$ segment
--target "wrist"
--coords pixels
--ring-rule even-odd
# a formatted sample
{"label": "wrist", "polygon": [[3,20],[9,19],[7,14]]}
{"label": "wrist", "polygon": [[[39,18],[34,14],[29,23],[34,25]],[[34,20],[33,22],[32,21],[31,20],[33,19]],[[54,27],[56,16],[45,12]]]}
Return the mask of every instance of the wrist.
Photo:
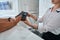
{"label": "wrist", "polygon": [[38,25],[34,24],[32,26],[33,29],[38,29]]}

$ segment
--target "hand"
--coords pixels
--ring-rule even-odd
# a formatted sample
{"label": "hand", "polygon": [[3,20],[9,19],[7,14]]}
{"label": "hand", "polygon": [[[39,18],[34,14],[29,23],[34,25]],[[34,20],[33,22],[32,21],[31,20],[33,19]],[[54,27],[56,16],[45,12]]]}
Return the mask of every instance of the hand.
{"label": "hand", "polygon": [[23,20],[24,23],[35,29],[38,29],[38,25],[37,24],[33,24],[30,22],[29,21],[27,18],[24,22]]}
{"label": "hand", "polygon": [[30,14],[27,12],[22,11],[22,12],[17,15],[16,17],[21,16],[21,20],[24,21],[25,21],[27,16],[29,17],[33,14]]}
{"label": "hand", "polygon": [[31,17],[32,14],[28,13],[28,17]]}
{"label": "hand", "polygon": [[38,29],[38,25],[37,24],[33,24],[33,26],[31,26],[35,29]]}

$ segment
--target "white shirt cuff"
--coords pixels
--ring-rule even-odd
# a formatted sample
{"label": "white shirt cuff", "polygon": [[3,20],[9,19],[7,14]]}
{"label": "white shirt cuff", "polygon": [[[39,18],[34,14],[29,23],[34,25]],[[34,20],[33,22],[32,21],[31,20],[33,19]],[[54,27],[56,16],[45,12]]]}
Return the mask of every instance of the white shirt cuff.
{"label": "white shirt cuff", "polygon": [[44,24],[40,23],[38,27],[37,31],[41,32],[39,33],[47,32],[46,27],[42,25]]}

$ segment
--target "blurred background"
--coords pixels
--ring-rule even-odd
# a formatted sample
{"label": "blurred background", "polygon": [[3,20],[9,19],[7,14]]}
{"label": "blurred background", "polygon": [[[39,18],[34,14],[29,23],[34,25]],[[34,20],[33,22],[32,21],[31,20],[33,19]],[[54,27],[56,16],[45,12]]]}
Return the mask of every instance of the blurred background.
{"label": "blurred background", "polygon": [[[37,16],[37,18],[38,18],[42,17],[47,10],[48,9],[52,7],[53,6],[51,2],[51,0],[0,0],[0,18],[5,18],[12,17],[13,18],[17,15],[22,11],[28,12],[32,14],[33,15]],[[39,32],[32,28],[20,21],[18,24],[18,27],[21,28],[22,27],[28,29],[39,36],[43,35],[39,33]],[[37,22],[31,18],[28,18],[28,19],[33,25],[35,23],[38,24],[38,23],[36,23]],[[41,23],[39,23],[39,27],[40,26],[44,25]],[[25,31],[24,33],[26,33]],[[27,31],[27,33],[28,33],[28,32]]]}

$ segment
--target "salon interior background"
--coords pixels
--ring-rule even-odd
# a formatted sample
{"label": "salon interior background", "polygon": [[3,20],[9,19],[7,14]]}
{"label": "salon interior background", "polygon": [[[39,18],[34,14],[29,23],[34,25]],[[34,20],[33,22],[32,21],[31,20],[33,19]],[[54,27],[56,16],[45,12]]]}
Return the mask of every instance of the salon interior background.
{"label": "salon interior background", "polygon": [[[5,1],[6,2],[7,1],[11,2],[12,6],[12,9],[10,10],[0,10],[0,17],[2,14],[2,16],[6,15],[4,16],[9,15],[7,16],[12,15],[12,17],[13,17],[18,14],[22,11],[26,11],[33,14],[34,15],[36,15],[38,17],[42,17],[48,8],[52,7],[52,4],[49,2],[52,0],[0,0],[0,2],[4,2]],[[23,23],[20,22],[20,25],[27,27],[27,25],[26,25]],[[33,24],[35,21],[33,19],[29,18],[29,19]],[[21,25],[23,24],[25,25]]]}

